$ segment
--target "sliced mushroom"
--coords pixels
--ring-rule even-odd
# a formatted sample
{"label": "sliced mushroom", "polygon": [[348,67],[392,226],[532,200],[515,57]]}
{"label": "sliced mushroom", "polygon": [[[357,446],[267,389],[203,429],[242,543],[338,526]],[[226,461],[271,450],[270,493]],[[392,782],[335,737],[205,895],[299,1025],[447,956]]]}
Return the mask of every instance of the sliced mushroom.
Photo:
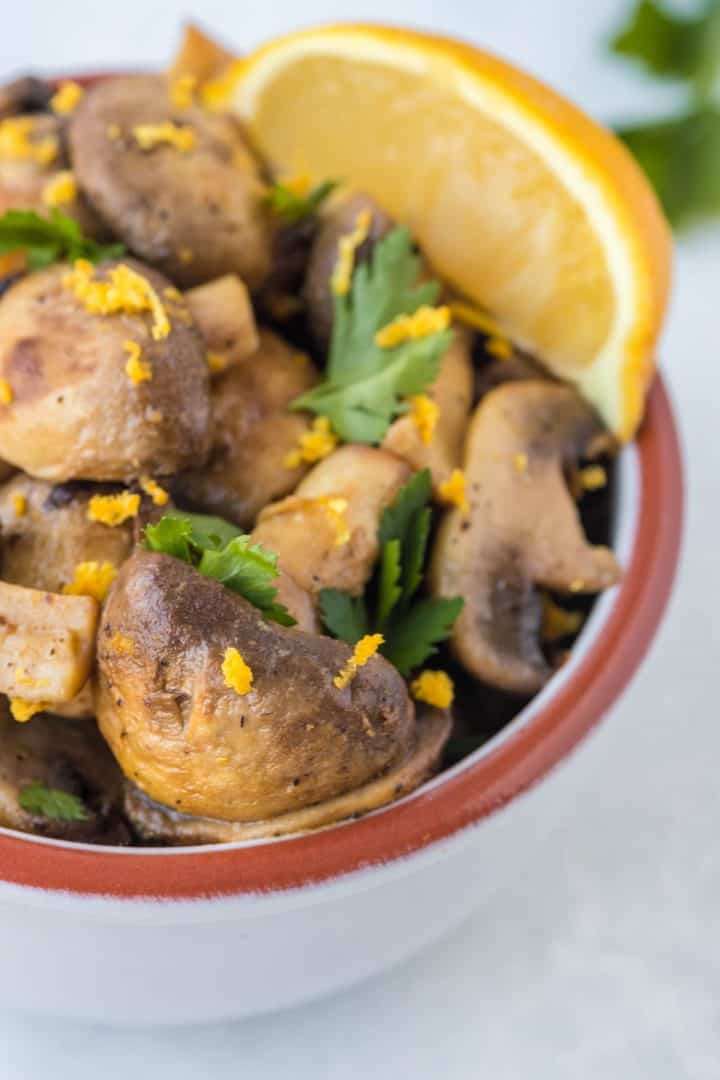
{"label": "sliced mushroom", "polygon": [[454,341],[444,356],[438,378],[427,394],[437,408],[435,429],[424,436],[421,423],[411,413],[397,419],[390,427],[382,443],[383,448],[395,454],[416,470],[430,468],[435,491],[461,463],[463,448],[473,397],[473,370],[469,336],[461,331],[455,331]]}
{"label": "sliced mushroom", "polygon": [[[44,714],[33,717],[28,723],[19,724],[10,717],[6,702],[0,701],[0,825],[27,833],[77,842],[120,845],[129,843],[129,832],[120,815],[122,800],[123,776],[94,723],[74,721]],[[86,816],[83,820],[68,820],[22,809],[19,801],[24,791],[35,782],[81,799]]]}
{"label": "sliced mushroom", "polygon": [[[103,315],[89,312],[67,283],[68,266],[57,266],[28,275],[10,288],[0,301],[0,374],[12,392],[9,404],[0,405],[0,455],[32,475],[57,482],[76,479],[129,480],[144,474],[165,475],[206,459],[210,440],[210,397],[205,345],[181,299],[168,298],[169,281],[132,259],[122,262],[148,282],[166,308],[171,327],[169,335],[155,341],[151,335],[151,317],[148,313]],[[137,346],[151,377],[136,382],[128,373],[129,347]],[[97,272],[102,279],[116,263],[104,263]]]}
{"label": "sliced mushroom", "polygon": [[235,274],[228,274],[211,282],[188,290],[185,295],[186,302],[211,355],[219,358],[218,366],[220,370],[245,360],[257,352],[259,345],[258,333],[247,287]]}
{"label": "sliced mushroom", "polygon": [[[271,819],[339,798],[368,784],[414,754],[418,748],[414,711],[401,676],[378,654],[359,667],[346,689],[337,689],[333,680],[347,663],[352,649],[336,640],[271,624],[246,600],[170,556],[139,552],[126,563],[105,605],[99,637],[99,726],[127,777],[152,799],[183,813],[240,822]],[[253,675],[249,693],[232,689],[222,669],[229,648],[237,649]]]}
{"label": "sliced mushroom", "polygon": [[0,582],[0,692],[23,701],[47,705],[69,702],[87,682],[93,661],[99,606],[96,600],[87,596],[66,596]]}
{"label": "sliced mushroom", "polygon": [[[88,91],[70,119],[69,138],[73,168],[80,188],[109,227],[136,253],[186,287],[230,273],[238,273],[252,289],[258,286],[269,271],[272,245],[272,218],[264,204],[265,189],[257,165],[236,122],[230,116],[209,112],[194,104],[187,108],[172,107],[167,79],[158,76],[142,75],[111,78]],[[134,133],[139,126],[170,124],[193,130],[194,146],[184,150],[161,140],[149,149],[142,149]]]}
{"label": "sliced mushroom", "polygon": [[378,526],[383,509],[392,502],[400,488],[410,476],[409,468],[396,457],[383,450],[361,445],[346,445],[337,450],[313,468],[301,482],[293,495],[264,509],[252,534],[254,539],[279,555],[279,564],[301,588],[316,596],[321,589],[330,587],[358,595],[370,577],[378,554]]}
{"label": "sliced mushroom", "polygon": [[286,460],[310,425],[307,415],[287,412],[287,405],[316,382],[317,374],[309,358],[269,331],[262,330],[258,351],[242,363],[231,366],[212,383],[212,417],[213,445],[208,466],[182,473],[173,481],[173,493],[179,502],[192,508],[225,517],[244,527],[250,526],[263,506],[293,489],[308,467],[302,464],[288,467]]}
{"label": "sliced mushroom", "polygon": [[416,715],[416,738],[412,752],[380,776],[353,790],[322,802],[257,822],[239,822],[180,813],[151,799],[128,781],[125,788],[124,811],[138,837],[147,842],[177,845],[220,843],[264,839],[308,831],[369,812],[398,799],[415,789],[436,770],[449,732],[450,722],[448,712],[421,706]]}
{"label": "sliced mushroom", "polygon": [[480,403],[471,422],[467,440],[465,469],[468,508],[448,511],[437,534],[431,570],[432,586],[438,596],[464,596],[465,606],[453,629],[452,648],[470,673],[492,686],[530,694],[542,686],[551,673],[539,644],[542,609],[537,585],[563,592],[597,592],[617,582],[620,570],[611,550],[586,543],[579,515],[565,479],[564,469],[607,448],[609,439],[593,411],[571,388],[558,384],[528,381],[505,384],[490,392]]}
{"label": "sliced mushroom", "polygon": [[360,215],[369,211],[371,215],[367,239],[355,251],[354,260],[356,265],[368,260],[376,243],[393,228],[394,222],[371,196],[357,192],[339,201],[328,211],[312,245],[303,290],[309,324],[313,336],[321,347],[327,346],[331,335],[334,316],[334,301],[331,289],[330,280],[338,258],[338,246],[341,238],[354,230]]}

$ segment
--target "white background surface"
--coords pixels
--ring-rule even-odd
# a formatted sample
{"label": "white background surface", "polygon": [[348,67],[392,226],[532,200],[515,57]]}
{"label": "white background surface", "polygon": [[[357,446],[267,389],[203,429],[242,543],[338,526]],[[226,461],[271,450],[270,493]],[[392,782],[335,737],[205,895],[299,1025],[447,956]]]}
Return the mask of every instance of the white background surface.
{"label": "white background surface", "polygon": [[[613,718],[571,764],[583,777],[584,797],[513,886],[441,945],[388,976],[337,998],[277,1016],[231,1026],[163,1032],[120,1032],[0,1014],[0,1076],[5,1080],[61,1080],[279,1078],[491,1078],[495,1080],[716,1080],[720,1075],[720,712],[715,678],[720,662],[720,561],[718,483],[720,464],[720,231],[707,229],[682,241],[677,262],[677,287],[661,359],[675,394],[687,446],[690,506],[684,565],[669,619],[648,662]],[[193,12],[239,47],[247,47],[282,28],[341,17],[392,19],[460,33],[515,59],[605,119],[661,103],[643,79],[604,57],[601,43],[623,9],[622,0],[417,0],[401,10],[383,2],[197,2]],[[3,0],[0,74],[32,66],[59,71],[162,62],[169,55],[180,18],[192,12],[192,4],[143,0],[40,3]]]}

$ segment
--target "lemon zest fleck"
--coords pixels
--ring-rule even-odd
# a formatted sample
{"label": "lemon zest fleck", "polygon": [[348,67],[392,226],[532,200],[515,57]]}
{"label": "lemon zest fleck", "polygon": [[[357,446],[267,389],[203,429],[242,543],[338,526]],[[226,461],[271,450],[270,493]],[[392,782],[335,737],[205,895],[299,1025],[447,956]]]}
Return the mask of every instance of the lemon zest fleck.
{"label": "lemon zest fleck", "polygon": [[55,136],[48,136],[38,140],[33,140],[32,136],[35,126],[33,116],[21,116],[19,117],[10,117],[0,121],[0,158],[27,160],[32,160],[42,165],[49,165],[58,156],[58,143]]}
{"label": "lemon zest fleck", "polygon": [[421,394],[407,398],[411,408],[410,415],[419,432],[422,443],[426,445],[431,445],[437,424],[439,413],[438,407],[435,401],[427,395]]}
{"label": "lemon zest fleck", "polygon": [[225,649],[223,662],[221,668],[226,687],[234,690],[239,696],[244,696],[251,691],[254,677],[252,670],[237,649],[233,647]]}
{"label": "lemon zest fleck", "polygon": [[19,518],[24,517],[27,512],[27,499],[25,495],[19,492],[14,492],[12,495],[12,504],[15,515]]}
{"label": "lemon zest fleck", "polygon": [[77,186],[73,172],[69,170],[62,170],[50,179],[43,188],[42,195],[42,202],[49,207],[57,207],[71,203],[77,198]]}
{"label": "lemon zest fleck", "polygon": [[155,506],[163,506],[167,504],[169,500],[169,495],[167,491],[153,479],[148,476],[142,476],[139,482],[142,489],[152,500]]}
{"label": "lemon zest fleck", "polygon": [[487,313],[469,302],[454,300],[449,305],[453,319],[463,325],[491,336],[504,337],[503,333],[497,322]]}
{"label": "lemon zest fleck", "polygon": [[195,92],[197,87],[198,80],[196,76],[190,73],[185,73],[179,75],[171,81],[169,95],[171,104],[174,108],[181,109],[186,109],[192,107]]}
{"label": "lemon zest fleck", "polygon": [[440,709],[446,709],[451,706],[454,698],[454,683],[445,671],[425,669],[411,682],[411,693],[415,699]]}
{"label": "lemon zest fleck", "polygon": [[348,499],[341,497],[320,496],[314,501],[322,505],[335,532],[335,546],[342,546],[348,543],[350,539],[350,531],[346,516],[346,512],[348,508]]}
{"label": "lemon zest fleck", "polygon": [[188,152],[196,146],[196,133],[191,127],[178,125],[171,122],[163,122],[161,123],[136,125],[132,130],[132,134],[141,150],[148,151],[162,144],[168,144],[182,152]]}
{"label": "lemon zest fleck", "polygon": [[211,373],[216,374],[225,371],[229,364],[229,358],[226,354],[209,351],[206,358],[208,367]]}
{"label": "lemon zest fleck", "polygon": [[109,642],[109,646],[115,651],[121,655],[127,655],[132,656],[135,652],[135,641],[117,630]]}
{"label": "lemon zest fleck", "polygon": [[584,579],[580,578],[576,578],[570,583],[569,588],[570,593],[580,593],[584,591],[586,587]]}
{"label": "lemon zest fleck", "polygon": [[152,368],[149,362],[142,359],[142,351],[140,345],[132,340],[128,340],[123,343],[123,349],[128,355],[128,359],[125,366],[125,372],[133,384],[137,384],[152,379]]}
{"label": "lemon zest fleck", "polygon": [[454,505],[466,512],[469,508],[466,495],[466,485],[464,473],[459,469],[454,469],[449,478],[440,484],[438,490],[438,495],[443,502],[449,505]]}
{"label": "lemon zest fleck", "polygon": [[44,711],[50,707],[50,703],[41,701],[35,702],[30,702],[20,698],[13,697],[9,699],[10,710],[14,719],[20,723],[24,723],[31,719],[36,713]]}
{"label": "lemon zest fleck", "polygon": [[112,123],[107,126],[106,130],[106,134],[108,138],[112,141],[118,140],[122,135],[122,131],[120,125],[116,123]]}
{"label": "lemon zest fleck", "polygon": [[491,336],[485,344],[485,349],[487,353],[499,359],[508,359],[512,357],[513,350],[510,342],[506,339],[500,336]]}
{"label": "lemon zest fleck", "polygon": [[337,435],[333,432],[328,417],[320,416],[315,419],[310,429],[301,435],[299,441],[299,447],[289,452],[284,459],[284,466],[290,469],[295,468],[304,463],[312,464],[325,458],[334,450],[339,441]]}
{"label": "lemon zest fleck", "polygon": [[339,239],[337,260],[331,276],[331,288],[334,294],[340,296],[347,295],[351,285],[356,251],[364,242],[367,238],[372,218],[371,210],[363,210],[357,216],[354,229]]}
{"label": "lemon zest fleck", "polygon": [[8,405],[12,403],[14,396],[12,389],[8,381],[4,378],[0,378],[0,404],[4,405]]}
{"label": "lemon zest fleck", "polygon": [[19,665],[15,668],[14,675],[14,681],[19,685],[29,687],[34,689],[38,689],[43,686],[47,685],[48,679],[38,679],[28,675],[24,666]]}
{"label": "lemon zest fleck", "polygon": [[122,492],[117,494],[101,495],[92,496],[88,505],[87,516],[90,521],[95,521],[111,527],[115,527],[123,523],[128,519],[136,516],[140,507],[141,497],[138,493]]}
{"label": "lemon zest fleck", "polygon": [[528,466],[528,455],[524,452],[517,452],[513,458],[513,463],[515,470],[519,473],[523,473],[527,472]]}
{"label": "lemon zest fleck", "polygon": [[353,653],[348,662],[334,678],[333,683],[336,688],[341,690],[346,688],[355,676],[359,668],[363,667],[385,641],[384,636],[378,633],[364,636],[356,643]]}
{"label": "lemon zest fleck", "polygon": [[77,106],[84,95],[84,90],[76,81],[64,81],[50,100],[50,105],[53,111],[58,114],[65,115],[70,114]]}
{"label": "lemon zest fleck", "polygon": [[607,473],[604,467],[599,465],[590,465],[580,470],[578,476],[583,491],[588,492],[592,492],[604,488],[607,484]]}
{"label": "lemon zest fleck", "polygon": [[101,602],[105,599],[110,587],[118,572],[117,567],[109,561],[87,561],[78,563],[75,567],[73,580],[63,586],[62,591],[65,595],[80,596],[90,596]]}
{"label": "lemon zest fleck", "polygon": [[422,305],[413,315],[400,315],[387,325],[376,332],[374,340],[376,345],[381,348],[393,348],[407,341],[421,339],[437,332],[445,330],[449,326],[451,318],[450,308],[446,305],[435,307]]}
{"label": "lemon zest fleck", "polygon": [[578,632],[584,620],[583,613],[576,611],[570,611],[557,605],[549,596],[544,596],[543,602],[542,637],[544,641],[552,642]]}
{"label": "lemon zest fleck", "polygon": [[71,290],[90,313],[109,315],[119,313],[136,314],[147,311],[151,313],[153,321],[151,332],[154,340],[164,339],[169,335],[171,328],[167,314],[154,288],[148,280],[135,270],[123,263],[111,267],[105,280],[99,280],[95,277],[96,269],[87,259],[77,259],[72,270],[63,276],[63,285]]}

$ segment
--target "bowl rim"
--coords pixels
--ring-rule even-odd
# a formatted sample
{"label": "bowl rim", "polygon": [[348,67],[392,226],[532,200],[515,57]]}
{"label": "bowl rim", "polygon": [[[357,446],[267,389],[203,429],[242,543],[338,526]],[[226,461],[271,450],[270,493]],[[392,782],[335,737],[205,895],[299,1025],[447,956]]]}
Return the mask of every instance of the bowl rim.
{"label": "bowl rim", "polygon": [[491,816],[540,781],[597,725],[615,702],[639,666],[656,633],[669,599],[680,555],[684,502],[682,458],[678,433],[667,390],[658,375],[649,394],[646,417],[636,442],[639,486],[636,526],[627,569],[605,620],[574,670],[524,723],[487,745],[474,761],[376,813],[310,833],[248,844],[166,849],[94,847],[48,840],[7,830],[0,831],[0,882],[75,896],[91,896],[125,900],[185,901],[302,889],[404,858],[441,842]]}

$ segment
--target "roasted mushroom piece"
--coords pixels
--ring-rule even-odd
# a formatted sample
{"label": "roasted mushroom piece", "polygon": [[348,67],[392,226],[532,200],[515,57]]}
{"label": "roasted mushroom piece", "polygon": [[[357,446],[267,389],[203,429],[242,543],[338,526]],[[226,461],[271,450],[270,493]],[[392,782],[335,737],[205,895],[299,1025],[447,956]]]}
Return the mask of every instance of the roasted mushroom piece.
{"label": "roasted mushroom piece", "polygon": [[472,675],[494,687],[529,694],[539,690],[552,673],[539,644],[543,608],[537,586],[568,593],[595,593],[618,581],[619,567],[610,549],[587,544],[580,519],[563,471],[607,449],[610,440],[593,410],[570,388],[560,384],[529,381],[509,383],[492,390],[480,403],[471,422],[467,440],[465,469],[468,507],[449,510],[439,527],[430,574],[435,594],[443,596],[463,595],[466,604],[454,627],[451,642],[454,653]]}
{"label": "roasted mushroom piece", "polygon": [[311,387],[317,381],[317,372],[308,357],[270,331],[261,330],[257,352],[240,362],[231,363],[212,383],[212,421],[213,443],[209,462],[206,466],[184,472],[173,481],[172,490],[178,502],[191,508],[225,517],[244,527],[249,527],[266,504],[292,491],[309,466],[300,461],[292,466],[286,461],[310,425],[307,414],[289,412],[287,407],[292,400]]}
{"label": "roasted mushroom piece", "polygon": [[[165,475],[206,459],[210,440],[210,397],[205,345],[181,297],[160,274],[128,258],[121,263],[105,262],[99,268],[56,266],[30,274],[12,286],[0,300],[0,376],[5,382],[10,400],[0,406],[0,455],[31,475],[58,482],[76,479],[105,481],[134,479],[143,474]],[[116,268],[122,271],[128,309],[106,314],[98,313],[95,285],[102,287]],[[138,306],[147,301],[147,312]]]}
{"label": "roasted mushroom piece", "polygon": [[[129,843],[129,831],[121,816],[123,776],[93,722],[69,720],[47,714],[37,715],[25,724],[19,724],[10,717],[6,702],[0,700],[0,825],[27,833],[77,842],[121,845]],[[30,787],[40,784],[45,788],[66,793],[81,801],[81,814],[74,820],[22,808],[21,800]]]}
{"label": "roasted mushroom piece", "polygon": [[110,78],[89,91],[71,117],[69,139],[73,167],[79,187],[109,227],[139,256],[161,269],[180,285],[190,286],[230,273],[237,273],[254,289],[262,282],[270,267],[273,227],[272,217],[264,204],[265,188],[256,162],[248,148],[238,123],[230,116],[213,113],[192,104],[185,108],[172,105],[169,82],[160,76],[142,75]]}
{"label": "roasted mushroom piece", "polygon": [[[432,766],[447,733],[447,717],[419,730],[404,681],[382,656],[372,656],[343,689],[333,683],[353,651],[342,642],[270,623],[246,600],[171,556],[139,552],[125,564],[108,597],[99,634],[99,725],[127,777],[149,797],[178,812],[230,822],[266,823],[268,831],[286,831],[287,821],[293,829],[298,815],[315,806],[315,822],[336,818],[354,813],[353,792],[359,809],[367,809],[367,786],[404,765],[406,788],[420,782]],[[235,649],[249,668],[244,685],[237,685],[227,668],[228,650]],[[374,806],[394,798],[394,788],[379,786]]]}

